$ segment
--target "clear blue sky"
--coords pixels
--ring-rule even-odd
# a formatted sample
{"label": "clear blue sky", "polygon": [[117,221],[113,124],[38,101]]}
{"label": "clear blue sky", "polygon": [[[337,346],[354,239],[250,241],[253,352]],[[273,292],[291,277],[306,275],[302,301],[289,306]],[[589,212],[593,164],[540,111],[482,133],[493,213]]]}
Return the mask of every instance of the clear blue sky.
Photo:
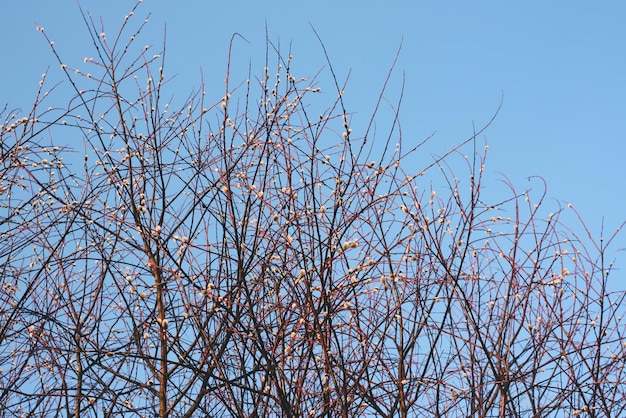
{"label": "clear blue sky", "polygon": [[[598,237],[603,217],[606,231],[613,231],[626,217],[626,2],[616,0],[599,2],[405,1],[318,1],[314,2],[240,1],[181,1],[145,0],[137,16],[152,14],[146,33],[156,48],[162,42],[163,24],[167,23],[168,70],[182,99],[188,90],[197,85],[202,67],[209,94],[221,98],[228,42],[235,31],[250,42],[236,41],[234,62],[244,74],[250,61],[254,73],[259,74],[263,67],[266,24],[272,41],[278,39],[285,48],[290,42],[299,76],[310,76],[326,65],[323,54],[309,23],[315,27],[325,44],[335,69],[341,80],[351,73],[346,95],[350,111],[368,116],[401,40],[404,44],[388,96],[396,99],[403,70],[407,79],[401,116],[405,142],[416,141],[437,132],[429,151],[442,153],[471,134],[473,122],[478,127],[490,119],[504,94],[502,111],[484,136],[490,145],[486,186],[495,189],[502,172],[521,190],[529,186],[528,176],[541,175],[548,182],[549,211],[570,201]],[[48,65],[57,67],[45,40],[35,29],[35,22],[42,26],[72,66],[92,51],[84,26],[74,1],[31,0],[4,3],[0,39],[4,53],[0,73],[0,103],[28,110],[41,75]],[[114,32],[134,2],[107,2],[83,1],[83,8],[104,19],[105,31]],[[621,235],[614,249],[626,247],[626,234]],[[618,265],[626,262],[622,251]]]}

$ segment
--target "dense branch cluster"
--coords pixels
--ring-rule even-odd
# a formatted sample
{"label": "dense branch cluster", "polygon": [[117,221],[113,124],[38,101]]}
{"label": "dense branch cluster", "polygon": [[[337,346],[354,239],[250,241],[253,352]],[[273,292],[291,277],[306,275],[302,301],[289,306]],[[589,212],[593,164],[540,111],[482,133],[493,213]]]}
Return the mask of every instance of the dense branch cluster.
{"label": "dense branch cluster", "polygon": [[343,103],[343,89],[331,72],[334,86],[322,96],[315,77],[309,80],[291,73],[292,58],[267,41],[268,61],[262,73],[232,88],[227,72],[225,96],[209,105],[203,87],[177,107],[165,100],[165,49],[154,55],[148,47],[136,46],[145,22],[132,29],[134,8],[113,41],[84,14],[95,48],[80,70],[67,67],[41,27],[74,96],[47,109],[56,96],[45,91],[45,75],[31,112],[25,118],[4,109],[0,137],[0,408],[5,416],[231,416],[236,417],[409,416],[618,416],[626,414],[624,294],[607,289],[612,266],[604,257],[610,237],[596,244],[589,236],[578,237],[559,223],[559,213],[545,215],[542,196],[510,189],[510,199],[484,204],[481,189],[486,151],[477,152],[475,135],[426,167],[415,168],[411,160],[424,143],[406,151],[394,119],[384,139],[368,126],[353,126]]}

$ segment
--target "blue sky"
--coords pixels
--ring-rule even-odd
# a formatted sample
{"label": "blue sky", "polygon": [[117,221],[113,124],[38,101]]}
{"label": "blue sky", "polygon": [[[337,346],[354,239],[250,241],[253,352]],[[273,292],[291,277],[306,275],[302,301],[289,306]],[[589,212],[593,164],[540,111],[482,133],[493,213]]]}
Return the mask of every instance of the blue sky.
{"label": "blue sky", "polygon": [[[235,31],[250,42],[236,41],[233,53],[235,69],[245,76],[249,63],[258,75],[264,66],[265,34],[266,26],[271,40],[291,47],[298,76],[311,76],[327,64],[311,25],[319,32],[340,80],[350,75],[346,96],[349,109],[365,119],[371,113],[385,76],[402,41],[401,54],[387,95],[392,102],[398,98],[403,71],[406,79],[401,117],[404,141],[410,144],[437,132],[428,152],[442,153],[470,135],[474,125],[479,128],[494,115],[503,94],[503,107],[495,121],[482,137],[489,143],[486,190],[498,195],[503,174],[521,190],[531,186],[528,176],[542,176],[548,184],[548,212],[568,202],[577,209],[597,238],[603,218],[607,236],[626,219],[626,24],[626,3],[619,1],[590,2],[414,1],[318,1],[305,4],[272,1],[226,2],[145,0],[136,15],[143,17],[151,13],[145,36],[158,49],[167,23],[167,71],[177,78],[172,82],[182,99],[191,88],[198,87],[201,67],[209,94],[218,101],[222,94],[228,42]],[[4,57],[0,72],[0,103],[27,110],[46,66],[57,67],[44,38],[35,29],[35,22],[42,26],[70,64],[81,62],[92,50],[75,2],[34,0],[3,4],[4,19],[0,34]],[[102,15],[106,31],[115,32],[134,2],[82,2],[83,8],[97,17]],[[626,248],[626,235],[621,234],[613,249]],[[51,81],[62,80],[57,71]]]}

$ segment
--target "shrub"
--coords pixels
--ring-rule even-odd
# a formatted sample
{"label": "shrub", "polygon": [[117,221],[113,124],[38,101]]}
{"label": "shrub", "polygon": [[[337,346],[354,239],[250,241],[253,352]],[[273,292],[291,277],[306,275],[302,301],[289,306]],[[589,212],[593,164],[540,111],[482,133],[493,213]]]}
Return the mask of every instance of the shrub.
{"label": "shrub", "polygon": [[[606,290],[611,267],[604,255],[611,238],[596,243],[589,237],[578,237],[558,221],[560,212],[544,216],[543,197],[511,188],[508,200],[484,204],[480,193],[487,146],[479,153],[475,134],[426,167],[412,168],[411,159],[426,141],[406,150],[394,119],[385,138],[374,135],[375,111],[368,126],[354,126],[343,102],[343,89],[332,72],[334,99],[322,105],[316,82],[291,73],[291,61],[268,38],[268,61],[262,73],[233,87],[228,60],[225,96],[211,103],[201,87],[177,107],[166,100],[165,47],[157,54],[135,44],[144,22],[132,28],[134,9],[111,44],[83,14],[94,43],[94,59],[85,59],[85,70],[66,67],[52,42],[50,46],[74,94],[70,101],[42,110],[55,96],[44,91],[45,80],[29,114],[25,118],[4,109],[1,136],[1,245],[0,403],[6,416],[345,416],[556,416],[567,415],[618,416],[624,413],[626,341],[622,324],[624,293]],[[448,187],[435,191],[427,177],[438,176]]]}

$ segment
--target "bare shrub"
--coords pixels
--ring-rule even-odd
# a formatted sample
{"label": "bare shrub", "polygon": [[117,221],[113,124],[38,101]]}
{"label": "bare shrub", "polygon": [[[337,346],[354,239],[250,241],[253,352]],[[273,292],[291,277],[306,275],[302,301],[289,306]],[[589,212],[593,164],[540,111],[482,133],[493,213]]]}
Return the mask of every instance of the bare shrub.
{"label": "bare shrub", "polygon": [[620,416],[626,407],[624,380],[626,345],[622,323],[625,293],[606,289],[613,265],[604,259],[611,237],[596,242],[581,222],[585,236],[578,236],[559,222],[559,213],[545,215],[542,196],[510,187],[510,199],[485,205],[481,193],[486,150],[477,151],[476,133],[427,166],[415,169],[411,159],[426,141],[406,150],[394,119],[383,139],[367,126],[353,126],[343,103],[343,89],[332,72],[334,100],[321,104],[316,80],[290,73],[292,58],[267,41],[268,62],[259,76],[234,85],[227,70],[225,97],[209,103],[202,87],[177,106],[166,100],[165,53],[135,45],[144,23],[132,27],[134,9],[112,41],[83,13],[96,54],[80,69],[69,68],[50,44],[74,97],[42,112],[53,96],[41,90],[28,117],[5,111],[1,134],[1,183],[0,400],[3,416],[364,416]]}

